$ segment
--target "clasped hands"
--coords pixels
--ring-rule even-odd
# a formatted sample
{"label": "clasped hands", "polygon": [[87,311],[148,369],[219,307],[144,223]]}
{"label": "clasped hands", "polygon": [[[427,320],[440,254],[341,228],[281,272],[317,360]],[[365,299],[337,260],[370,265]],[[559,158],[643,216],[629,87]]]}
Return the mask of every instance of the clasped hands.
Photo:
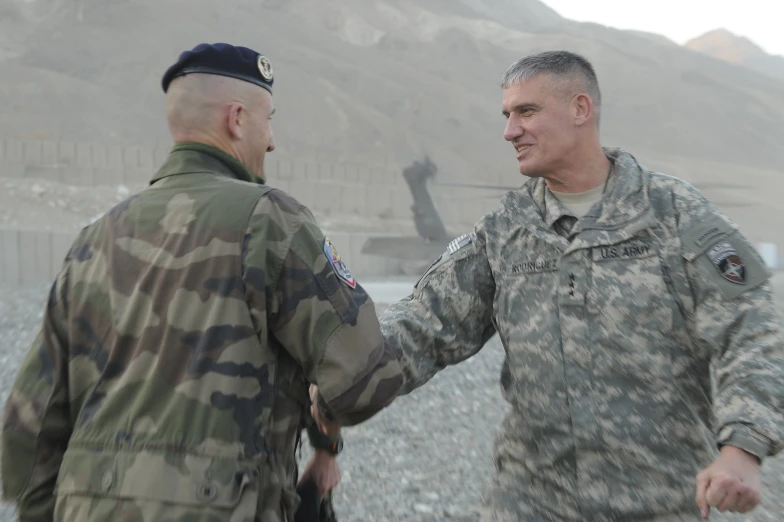
{"label": "clasped hands", "polygon": [[329,437],[336,436],[340,431],[340,426],[328,422],[322,417],[318,407],[318,390],[317,386],[312,384],[310,387],[309,391],[311,403],[311,415],[315,421],[320,431],[326,435],[331,436]]}
{"label": "clasped hands", "polygon": [[[336,488],[341,479],[341,476],[336,457],[322,450],[315,450],[313,455],[302,474],[299,480],[300,483],[310,480],[314,481],[317,486],[322,497]],[[321,432],[331,437],[339,434],[340,430],[340,426],[335,425],[325,422],[318,411],[317,403],[318,391],[316,385],[311,385],[309,392],[311,401],[311,414]]]}

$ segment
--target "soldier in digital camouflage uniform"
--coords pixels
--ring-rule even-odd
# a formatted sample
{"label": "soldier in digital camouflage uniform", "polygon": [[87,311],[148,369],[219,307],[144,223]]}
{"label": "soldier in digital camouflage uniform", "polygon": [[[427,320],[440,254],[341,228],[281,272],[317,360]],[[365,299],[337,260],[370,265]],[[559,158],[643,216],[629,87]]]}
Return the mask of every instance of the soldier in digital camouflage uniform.
{"label": "soldier in digital camouflage uniform", "polygon": [[291,522],[298,504],[295,447],[308,407],[308,383],[319,384],[318,413],[338,425],[353,425],[368,419],[392,401],[402,383],[401,369],[382,338],[372,301],[353,278],[306,208],[287,194],[264,184],[263,155],[274,148],[270,127],[272,70],[269,60],[248,48],[203,44],[183,54],[164,76],[169,124],[176,144],[148,188],[124,201],[79,233],[52,287],[40,331],[17,376],[4,413],[2,439],[3,498],[16,502],[21,521],[183,521]]}
{"label": "soldier in digital camouflage uniform", "polygon": [[[780,318],[775,311],[767,269],[743,233],[708,200],[687,182],[643,168],[631,154],[618,148],[602,148],[599,139],[600,90],[591,64],[573,53],[547,52],[516,61],[503,76],[503,109],[508,119],[504,137],[516,148],[521,173],[530,178],[520,189],[507,194],[497,210],[483,217],[469,234],[455,240],[415,285],[412,295],[388,308],[380,319],[384,336],[396,348],[406,378],[402,395],[424,385],[437,371],[475,355],[496,332],[507,353],[500,377],[504,399],[512,406],[498,433],[494,451],[496,475],[486,495],[484,520],[527,522],[693,521],[713,509],[746,512],[760,501],[759,462],[781,451],[784,438],[784,359]],[[717,392],[711,393],[711,364],[715,372]]]}

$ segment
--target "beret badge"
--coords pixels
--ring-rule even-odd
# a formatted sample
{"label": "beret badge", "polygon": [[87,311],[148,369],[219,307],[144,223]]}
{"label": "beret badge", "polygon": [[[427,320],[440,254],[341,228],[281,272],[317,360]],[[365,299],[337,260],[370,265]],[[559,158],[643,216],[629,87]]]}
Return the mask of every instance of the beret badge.
{"label": "beret badge", "polygon": [[269,60],[264,55],[259,55],[257,62],[258,68],[262,76],[268,81],[272,80],[273,74],[272,66]]}

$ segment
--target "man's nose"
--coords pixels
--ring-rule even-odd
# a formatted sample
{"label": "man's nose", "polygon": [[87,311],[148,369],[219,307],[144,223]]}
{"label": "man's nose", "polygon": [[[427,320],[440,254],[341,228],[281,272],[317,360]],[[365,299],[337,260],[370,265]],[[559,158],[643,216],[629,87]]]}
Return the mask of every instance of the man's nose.
{"label": "man's nose", "polygon": [[514,118],[508,118],[504,132],[504,137],[506,141],[512,141],[517,138],[523,134],[523,130],[521,125]]}

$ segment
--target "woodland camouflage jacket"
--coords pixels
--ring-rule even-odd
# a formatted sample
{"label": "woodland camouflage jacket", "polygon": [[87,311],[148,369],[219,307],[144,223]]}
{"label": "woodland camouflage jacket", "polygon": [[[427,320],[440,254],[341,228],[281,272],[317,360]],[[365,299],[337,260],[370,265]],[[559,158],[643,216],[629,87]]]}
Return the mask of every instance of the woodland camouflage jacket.
{"label": "woodland camouflage jacket", "polygon": [[307,383],[318,383],[325,415],[346,426],[365,421],[392,401],[402,383],[401,370],[382,338],[372,300],[354,280],[332,244],[322,234],[309,211],[287,194],[258,182],[239,162],[218,150],[198,144],[177,145],[148,188],[122,202],[78,235],[51,290],[41,329],[17,377],[4,412],[2,465],[4,498],[17,502],[22,521],[291,521],[297,504],[294,449],[308,404]]}

